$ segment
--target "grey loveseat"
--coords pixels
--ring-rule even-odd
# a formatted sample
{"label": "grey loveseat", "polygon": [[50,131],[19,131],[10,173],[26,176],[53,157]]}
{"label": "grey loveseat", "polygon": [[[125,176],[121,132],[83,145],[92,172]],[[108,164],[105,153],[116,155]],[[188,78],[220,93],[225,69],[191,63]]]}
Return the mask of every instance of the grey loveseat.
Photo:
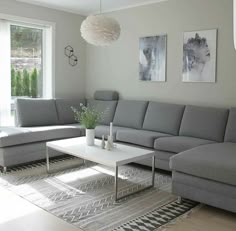
{"label": "grey loveseat", "polygon": [[[0,164],[6,172],[6,167],[45,158],[46,145],[45,144],[47,141],[52,140],[75,137],[83,135],[83,130],[80,125],[75,123],[73,115],[70,106],[79,107],[80,103],[85,103],[85,100],[53,99],[49,100],[35,99],[18,99],[16,102],[16,121],[17,127],[0,127]],[[53,156],[61,154],[56,152],[51,154]]]}
{"label": "grey loveseat", "polygon": [[[118,98],[118,93],[111,91],[101,91],[95,93],[95,100],[77,99],[16,99],[16,127],[0,127],[0,166],[2,166],[4,171],[6,171],[8,166],[11,166],[43,159],[45,158],[46,146],[47,141],[83,136],[85,132],[84,128],[75,122],[73,113],[71,107],[79,108],[81,103],[85,105],[87,103],[96,104],[97,109],[103,111],[109,108],[108,113],[105,114],[102,123],[107,126],[113,119],[113,116],[115,111]],[[50,156],[54,156],[63,155],[63,153],[53,152],[51,151]]]}
{"label": "grey loveseat", "polygon": [[[102,135],[108,135],[110,121],[114,123],[113,135],[116,141],[156,150],[156,167],[173,172],[173,191],[176,195],[194,200],[232,211],[236,213],[236,109],[215,108],[154,102],[129,100],[119,100],[116,92],[96,92],[94,99],[87,99],[86,103],[93,106],[102,111],[109,107],[108,111],[104,116],[102,123],[96,127],[96,137],[101,138]],[[18,100],[17,105],[17,115],[19,128],[0,128],[13,130],[8,137],[0,137],[0,165],[6,166],[44,158],[45,152],[45,142],[49,140],[81,136],[84,132],[80,125],[74,124],[73,115],[69,106],[77,106],[85,100],[61,100],[57,99],[50,101],[50,105],[45,106],[49,101],[42,101]],[[150,165],[149,161],[143,161],[138,164]]]}

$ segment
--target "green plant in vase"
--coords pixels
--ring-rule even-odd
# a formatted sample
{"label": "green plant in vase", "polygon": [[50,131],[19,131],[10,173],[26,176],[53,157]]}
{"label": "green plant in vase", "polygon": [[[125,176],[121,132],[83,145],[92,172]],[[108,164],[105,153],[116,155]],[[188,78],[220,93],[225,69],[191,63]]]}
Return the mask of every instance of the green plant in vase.
{"label": "green plant in vase", "polygon": [[85,127],[86,131],[86,139],[87,145],[91,146],[94,145],[95,133],[95,128],[101,121],[103,113],[96,110],[95,108],[88,105],[89,106],[85,106],[82,104],[80,104],[80,108],[79,110],[74,107],[71,107],[71,108],[74,113],[75,120],[83,126]]}

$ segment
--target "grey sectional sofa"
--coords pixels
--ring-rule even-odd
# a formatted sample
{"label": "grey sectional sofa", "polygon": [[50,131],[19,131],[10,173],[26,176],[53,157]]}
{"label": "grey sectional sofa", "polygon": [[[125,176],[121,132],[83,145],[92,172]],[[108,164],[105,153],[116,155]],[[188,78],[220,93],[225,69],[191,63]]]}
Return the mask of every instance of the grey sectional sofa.
{"label": "grey sectional sofa", "polygon": [[[230,109],[190,106],[155,102],[128,100],[118,100],[118,93],[109,91],[95,92],[94,99],[87,99],[86,103],[93,106],[102,111],[109,109],[105,114],[102,123],[95,128],[96,137],[100,138],[109,134],[109,123],[113,121],[113,135],[116,141],[156,150],[156,167],[173,172],[173,191],[176,195],[208,204],[231,211],[236,213],[236,108]],[[3,134],[9,134],[0,136],[0,165],[6,167],[12,165],[43,158],[45,154],[45,141],[66,138],[84,135],[84,131],[79,124],[75,124],[70,106],[78,107],[81,102],[85,104],[85,100],[67,100],[63,99],[47,100],[30,100],[18,99],[17,104],[17,124],[21,127],[11,128],[0,128]],[[149,161],[143,161],[138,164],[150,165]],[[54,153],[55,156],[61,153]]]}
{"label": "grey sectional sofa", "polygon": [[[171,168],[173,171],[172,178],[173,176],[173,192],[178,195],[194,200],[231,211],[236,213],[236,108],[232,108],[230,111],[226,129],[224,134],[225,119],[226,115],[218,121],[219,127],[218,132],[213,128],[211,129],[213,137],[216,141],[220,141],[220,143],[214,143],[196,147],[185,151],[171,158],[170,163]],[[219,119],[220,115],[216,115],[211,119],[214,120]]]}

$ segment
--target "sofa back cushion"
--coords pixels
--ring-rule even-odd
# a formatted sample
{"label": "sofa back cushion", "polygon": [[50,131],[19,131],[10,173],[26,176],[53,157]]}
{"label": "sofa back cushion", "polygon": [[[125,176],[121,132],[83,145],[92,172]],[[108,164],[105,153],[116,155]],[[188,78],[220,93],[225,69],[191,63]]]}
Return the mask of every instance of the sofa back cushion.
{"label": "sofa back cushion", "polygon": [[143,129],[148,130],[156,131],[164,133],[166,133],[174,135],[178,135],[181,122],[185,106],[183,105],[169,104],[165,103],[153,102],[149,102],[149,104],[146,113],[143,126]]}
{"label": "sofa back cushion", "polygon": [[228,115],[228,111],[227,109],[217,108],[203,107],[193,106],[186,106],[183,117],[180,129],[180,135],[185,136],[195,137],[220,142],[222,142],[224,138],[225,129],[227,121]]}
{"label": "sofa back cushion", "polygon": [[62,124],[72,124],[76,122],[74,116],[74,114],[71,108],[71,107],[75,107],[76,109],[80,109],[80,104],[81,104],[85,105],[86,103],[85,99],[55,99],[56,107],[58,115],[59,123]]}
{"label": "sofa back cushion", "polygon": [[107,125],[109,125],[113,120],[117,104],[117,101],[105,101],[89,99],[87,101],[87,105],[92,107],[98,111],[103,113],[102,118],[100,124]]}
{"label": "sofa back cushion", "polygon": [[231,108],[230,111],[227,125],[226,129],[225,138],[225,142],[235,142],[236,144],[236,108]]}
{"label": "sofa back cushion", "polygon": [[119,95],[118,92],[114,91],[103,90],[103,92],[101,89],[100,91],[96,91],[94,94],[94,98],[95,100],[110,101],[114,101],[112,100],[117,101],[119,99]]}
{"label": "sofa back cushion", "polygon": [[124,100],[123,100],[120,100],[117,105],[116,112],[115,111],[114,122],[113,120],[114,125],[119,126],[133,128],[139,129],[142,128],[144,118],[148,103],[147,101]]}
{"label": "sofa back cushion", "polygon": [[34,126],[55,125],[59,123],[54,99],[16,99],[16,114],[17,118],[16,120],[17,126],[22,127],[29,126],[27,127]]}

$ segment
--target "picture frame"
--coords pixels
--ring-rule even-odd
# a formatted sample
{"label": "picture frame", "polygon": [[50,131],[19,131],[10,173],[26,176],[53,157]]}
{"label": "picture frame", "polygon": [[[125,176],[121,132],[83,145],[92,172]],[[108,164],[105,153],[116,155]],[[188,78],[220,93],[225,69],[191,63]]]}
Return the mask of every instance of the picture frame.
{"label": "picture frame", "polygon": [[163,35],[152,36],[146,37],[141,37],[139,40],[139,80],[144,81],[166,82],[166,61],[167,39],[167,35],[165,34]]}
{"label": "picture frame", "polygon": [[217,46],[217,29],[211,29],[209,30],[205,30],[188,32],[184,32],[183,39],[183,58],[182,79],[183,82],[195,82],[216,83],[216,68]]}

